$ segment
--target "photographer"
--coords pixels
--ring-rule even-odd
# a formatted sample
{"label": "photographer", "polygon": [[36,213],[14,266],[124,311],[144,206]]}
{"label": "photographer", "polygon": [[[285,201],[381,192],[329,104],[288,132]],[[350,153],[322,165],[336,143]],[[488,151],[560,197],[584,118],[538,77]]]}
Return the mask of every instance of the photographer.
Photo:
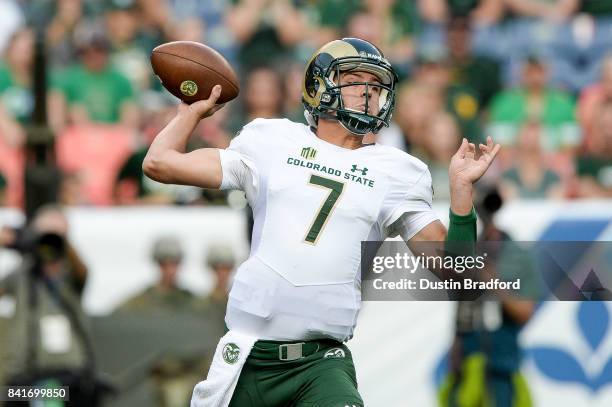
{"label": "photographer", "polygon": [[0,235],[0,244],[6,248],[17,250],[24,256],[19,267],[0,282],[0,296],[12,296],[15,304],[14,314],[8,322],[6,355],[5,372],[8,385],[46,386],[52,383],[70,387],[70,401],[67,405],[97,405],[93,352],[88,337],[85,317],[81,304],[81,296],[86,282],[87,268],[67,240],[68,222],[61,209],[56,206],[44,206],[39,209],[27,228],[20,230],[3,229]]}
{"label": "photographer", "polygon": [[519,341],[519,334],[535,312],[535,299],[539,297],[536,262],[531,253],[519,242],[513,241],[510,235],[496,224],[494,216],[502,207],[503,201],[497,187],[484,185],[476,192],[475,207],[481,219],[483,228],[478,240],[489,245],[489,254],[496,259],[495,273],[506,282],[519,278],[522,286],[518,293],[506,293],[499,291],[495,300],[482,298],[472,301],[458,301],[454,321],[455,333],[449,355],[449,373],[438,392],[439,407],[473,407],[480,406],[503,407],[532,407],[533,403],[528,384],[521,372],[522,351]]}
{"label": "photographer", "polygon": [[[0,247],[16,250],[24,256],[24,264],[30,256],[37,256],[33,251],[41,240],[45,241],[55,250],[54,254],[61,258],[51,264],[44,262],[49,266],[44,268],[45,276],[57,280],[62,280],[69,285],[75,295],[80,299],[84,289],[87,277],[87,268],[76,251],[67,240],[68,228],[68,221],[60,207],[55,205],[47,205],[38,210],[29,228],[15,229],[5,227],[0,229]],[[4,280],[0,280],[0,296],[4,294],[15,294],[15,285],[19,277],[19,270],[16,270],[8,275]],[[58,266],[64,272],[59,272]],[[23,263],[19,269],[23,269]],[[30,257],[29,261],[34,260]]]}

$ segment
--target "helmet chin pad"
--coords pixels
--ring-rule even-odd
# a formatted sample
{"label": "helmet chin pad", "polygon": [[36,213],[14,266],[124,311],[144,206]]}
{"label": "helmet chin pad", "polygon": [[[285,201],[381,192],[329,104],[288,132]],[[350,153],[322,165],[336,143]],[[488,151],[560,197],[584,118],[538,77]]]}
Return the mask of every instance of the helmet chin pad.
{"label": "helmet chin pad", "polygon": [[353,134],[360,136],[364,136],[369,133],[372,132],[376,133],[378,131],[373,131],[377,126],[378,119],[372,116],[362,113],[352,112],[345,110],[341,110],[336,113],[336,118],[341,125],[347,130]]}

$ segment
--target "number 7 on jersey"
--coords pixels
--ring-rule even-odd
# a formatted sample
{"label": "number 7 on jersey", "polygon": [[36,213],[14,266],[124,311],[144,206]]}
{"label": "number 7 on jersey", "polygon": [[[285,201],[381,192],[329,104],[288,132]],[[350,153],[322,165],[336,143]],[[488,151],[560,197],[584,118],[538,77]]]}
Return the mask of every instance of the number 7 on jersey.
{"label": "number 7 on jersey", "polygon": [[319,209],[305,238],[305,241],[315,245],[321,232],[328,220],[333,210],[343,191],[344,183],[312,174],[308,182],[313,185],[329,189],[330,191],[328,196]]}

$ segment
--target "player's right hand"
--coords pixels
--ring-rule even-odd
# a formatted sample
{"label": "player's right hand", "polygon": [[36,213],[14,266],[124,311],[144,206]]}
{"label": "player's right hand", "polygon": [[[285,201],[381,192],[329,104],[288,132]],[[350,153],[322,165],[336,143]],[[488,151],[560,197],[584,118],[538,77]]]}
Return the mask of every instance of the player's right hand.
{"label": "player's right hand", "polygon": [[215,85],[212,90],[210,95],[208,99],[203,100],[195,102],[189,105],[184,103],[180,103],[178,110],[179,114],[195,114],[199,120],[203,119],[212,115],[224,106],[224,104],[217,105],[216,103],[221,93],[222,88],[221,85]]}

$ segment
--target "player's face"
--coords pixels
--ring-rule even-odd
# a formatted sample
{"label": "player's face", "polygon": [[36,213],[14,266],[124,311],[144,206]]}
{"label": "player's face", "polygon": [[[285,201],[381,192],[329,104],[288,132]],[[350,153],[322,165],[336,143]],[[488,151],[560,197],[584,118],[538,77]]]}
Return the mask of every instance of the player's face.
{"label": "player's face", "polygon": [[[340,75],[340,85],[348,85],[354,83],[356,85],[341,87],[341,92],[345,108],[372,115],[377,115],[379,112],[379,97],[382,91],[380,79],[376,75],[366,72],[353,71],[349,72],[342,72]],[[366,93],[368,97],[367,113],[365,110],[366,103]],[[364,82],[368,83],[367,87]]]}

